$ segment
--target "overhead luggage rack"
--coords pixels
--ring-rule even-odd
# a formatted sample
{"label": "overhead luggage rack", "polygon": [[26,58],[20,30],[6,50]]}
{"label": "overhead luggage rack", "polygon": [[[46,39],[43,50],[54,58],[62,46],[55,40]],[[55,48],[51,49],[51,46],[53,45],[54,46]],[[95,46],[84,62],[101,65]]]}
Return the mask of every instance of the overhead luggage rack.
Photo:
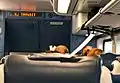
{"label": "overhead luggage rack", "polygon": [[[100,31],[102,30],[103,32],[104,34],[104,32],[108,34],[110,33],[111,35],[111,31],[113,33],[119,32],[120,30],[120,0],[111,0],[104,8],[100,9],[98,13],[93,17],[85,23],[83,29],[87,29],[89,27],[90,30],[95,30],[99,32]],[[94,29],[93,28],[94,26]]]}

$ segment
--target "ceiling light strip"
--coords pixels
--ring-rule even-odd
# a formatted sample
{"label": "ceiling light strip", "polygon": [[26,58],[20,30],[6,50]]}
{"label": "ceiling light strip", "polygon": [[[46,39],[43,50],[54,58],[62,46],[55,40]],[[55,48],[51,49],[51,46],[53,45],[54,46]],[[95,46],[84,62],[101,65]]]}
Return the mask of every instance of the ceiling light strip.
{"label": "ceiling light strip", "polygon": [[67,13],[70,3],[71,0],[58,0],[58,12],[61,13]]}

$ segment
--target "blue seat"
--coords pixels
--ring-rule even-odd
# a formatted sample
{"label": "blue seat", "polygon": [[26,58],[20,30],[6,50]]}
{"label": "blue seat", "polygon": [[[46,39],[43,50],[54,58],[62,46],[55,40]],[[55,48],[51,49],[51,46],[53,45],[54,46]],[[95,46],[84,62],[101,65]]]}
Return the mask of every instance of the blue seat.
{"label": "blue seat", "polygon": [[39,61],[30,60],[26,57],[28,56],[15,55],[11,55],[6,59],[5,70],[5,83],[100,83],[100,68],[101,70],[100,63],[100,58],[98,57],[88,58],[78,62],[68,62],[52,61],[43,61],[45,60]]}
{"label": "blue seat", "polygon": [[113,83],[120,83],[120,75],[112,75]]}
{"label": "blue seat", "polygon": [[116,54],[110,53],[105,53],[107,54],[102,54],[101,57],[103,61],[103,65],[107,67],[111,72],[113,68],[113,65],[111,65],[112,63],[116,58]]}

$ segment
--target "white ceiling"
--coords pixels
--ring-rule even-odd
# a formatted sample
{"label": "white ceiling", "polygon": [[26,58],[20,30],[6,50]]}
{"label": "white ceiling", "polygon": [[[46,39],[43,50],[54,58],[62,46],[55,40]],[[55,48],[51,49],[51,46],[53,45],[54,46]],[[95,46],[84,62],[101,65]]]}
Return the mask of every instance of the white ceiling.
{"label": "white ceiling", "polygon": [[[50,4],[50,0],[0,0],[0,9],[5,10],[20,10],[21,9],[20,5],[21,7],[21,4],[23,4],[27,6],[27,5],[31,5],[36,8],[36,11],[53,11],[52,5]],[[81,11],[81,12],[86,10],[87,8],[89,11],[89,8],[94,7],[101,7],[107,3],[107,2],[111,0],[78,0],[81,2],[81,6],[80,4],[78,9],[82,10]]]}
{"label": "white ceiling", "polygon": [[78,3],[75,9],[76,10],[80,12],[90,12],[92,10],[90,9],[96,8],[103,7],[111,0],[78,0]]}
{"label": "white ceiling", "polygon": [[[31,8],[35,9],[37,11],[52,11],[52,5],[51,5],[49,0],[0,0],[0,9],[3,10],[21,10],[22,6],[20,5],[25,5],[23,6],[28,7],[28,9]],[[29,6],[30,6],[31,7],[29,7]]]}

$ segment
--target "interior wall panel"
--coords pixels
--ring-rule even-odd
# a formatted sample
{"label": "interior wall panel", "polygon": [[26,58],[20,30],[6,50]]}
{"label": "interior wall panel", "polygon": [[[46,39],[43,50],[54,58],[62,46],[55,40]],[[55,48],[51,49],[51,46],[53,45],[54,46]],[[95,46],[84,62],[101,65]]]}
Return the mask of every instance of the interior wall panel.
{"label": "interior wall panel", "polygon": [[49,48],[50,45],[65,45],[69,48],[70,48],[70,44],[71,30],[71,25],[70,21],[64,20],[44,20],[40,22],[39,23],[41,28],[40,29],[40,34],[39,34],[41,42],[40,40],[40,48],[41,50],[45,50]]}
{"label": "interior wall panel", "polygon": [[[71,42],[71,52],[76,49],[79,45],[83,43],[83,42],[87,37],[88,36],[80,35],[72,35]],[[87,45],[89,46],[96,47],[97,47],[97,41],[94,37]],[[81,50],[78,52],[81,53],[83,51]]]}
{"label": "interior wall panel", "polygon": [[36,25],[34,20],[26,19],[7,19],[6,24],[7,25],[6,28],[6,41],[8,42],[6,42],[8,46],[9,51],[37,51],[39,49],[38,40],[38,31],[37,27],[34,26]]}

